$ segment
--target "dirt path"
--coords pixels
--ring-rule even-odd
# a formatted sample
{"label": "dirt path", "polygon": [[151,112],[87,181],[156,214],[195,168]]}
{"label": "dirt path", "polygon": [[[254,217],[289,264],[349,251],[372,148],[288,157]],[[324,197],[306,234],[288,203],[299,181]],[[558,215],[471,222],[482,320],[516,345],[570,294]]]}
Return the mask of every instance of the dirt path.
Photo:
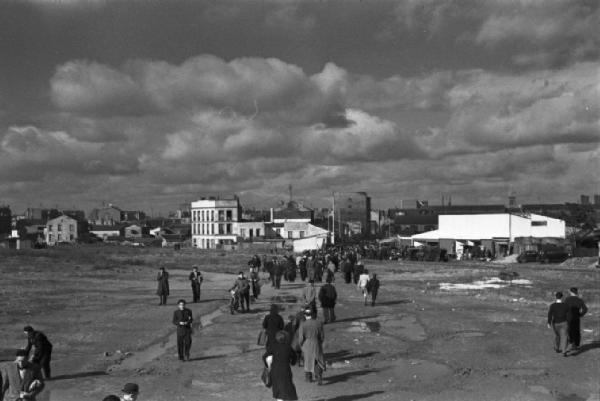
{"label": "dirt path", "polygon": [[[475,290],[471,285],[497,276],[498,266],[476,265],[367,262],[369,268],[379,274],[382,284],[379,302],[375,307],[363,306],[361,295],[353,285],[345,285],[338,276],[339,303],[336,309],[337,323],[326,325],[325,353],[329,364],[322,386],[304,382],[301,367],[292,368],[300,400],[350,401],[354,400],[493,401],[600,401],[600,319],[600,288],[596,271],[582,269],[572,271],[554,267],[549,273],[533,266],[507,266],[499,269],[518,269],[524,283]],[[151,294],[154,283],[146,268],[106,273],[86,270],[77,275],[59,275],[45,285],[71,289],[60,296],[51,291],[27,305],[29,320],[48,333],[55,344],[54,371],[57,380],[49,382],[42,401],[100,400],[108,394],[116,394],[125,381],[140,383],[143,401],[212,400],[272,400],[271,393],[259,380],[263,348],[255,345],[261,321],[273,301],[283,306],[283,318],[298,310],[302,283],[284,283],[279,291],[265,285],[259,301],[252,305],[252,313],[229,315],[227,291],[234,278],[232,274],[206,273],[201,304],[190,304],[197,322],[200,315],[202,324],[193,335],[192,361],[183,363],[177,360],[174,329],[170,322],[177,298],[190,296],[184,270],[172,269],[172,294],[167,307],[156,306],[157,299]],[[549,298],[554,290],[572,282],[579,283],[591,312],[584,318],[583,349],[579,355],[566,358],[552,352],[552,334],[544,324]],[[5,313],[9,318],[0,325],[0,335],[6,334],[0,348],[7,349],[23,343],[20,334],[24,319]],[[20,284],[20,297],[30,298],[18,275],[7,279]],[[46,277],[43,272],[27,271],[25,277]],[[11,304],[9,311],[19,308],[19,302]],[[444,287],[443,283],[469,285]]]}

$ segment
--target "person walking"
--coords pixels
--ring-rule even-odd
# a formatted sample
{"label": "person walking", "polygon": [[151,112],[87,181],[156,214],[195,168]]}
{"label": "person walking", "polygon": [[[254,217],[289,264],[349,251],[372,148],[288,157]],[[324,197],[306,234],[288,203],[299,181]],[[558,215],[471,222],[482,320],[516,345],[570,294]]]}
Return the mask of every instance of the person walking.
{"label": "person walking", "polygon": [[266,348],[267,352],[271,346],[276,343],[275,339],[275,335],[284,328],[284,321],[282,317],[278,313],[279,309],[276,304],[272,304],[270,308],[270,313],[265,316],[262,323],[262,327],[266,330],[267,336]]}
{"label": "person walking", "polygon": [[370,294],[371,298],[371,306],[373,307],[375,306],[376,298],[377,298],[380,285],[380,282],[378,278],[377,279],[377,274],[373,274],[372,278],[368,281],[367,285],[367,289]]}
{"label": "person walking", "polygon": [[332,283],[332,277],[330,276],[326,278],[326,283],[320,288],[318,297],[321,304],[323,311],[323,315],[325,325],[326,324],[335,322],[336,318],[334,310],[337,298],[337,294],[335,286]]}
{"label": "person walking", "polygon": [[357,287],[362,293],[364,301],[364,305],[366,306],[367,304],[368,292],[367,288],[369,280],[369,277],[368,270],[364,269],[358,279]]}
{"label": "person walking", "polygon": [[568,323],[568,334],[569,342],[571,347],[570,350],[575,351],[580,347],[581,339],[581,318],[586,314],[588,309],[583,300],[579,296],[577,287],[573,287],[569,289],[570,295],[564,299],[564,303],[570,308],[570,319]]}
{"label": "person walking", "polygon": [[202,273],[198,271],[198,266],[193,266],[193,269],[189,276],[189,280],[191,284],[192,291],[193,297],[193,303],[196,303],[200,301],[201,290],[201,286],[203,279]]}
{"label": "person walking", "polygon": [[307,275],[307,260],[306,255],[302,255],[297,263],[299,267],[300,275],[300,277],[303,282],[306,281]]}
{"label": "person walking", "polygon": [[27,352],[22,349],[16,350],[16,360],[12,363],[7,363],[0,367],[0,400],[7,401],[35,401],[36,397],[44,388],[44,380],[39,365],[32,363],[27,360]]}
{"label": "person walking", "polygon": [[276,289],[280,289],[282,277],[285,269],[284,260],[282,260],[276,259],[278,260],[274,260],[274,266],[273,264],[274,274],[274,286]]}
{"label": "person walking", "polygon": [[350,257],[346,257],[345,261],[343,265],[344,280],[346,284],[350,284],[352,280],[353,265],[350,259]]}
{"label": "person walking", "polygon": [[139,388],[138,384],[134,383],[126,383],[121,391],[123,394],[121,398],[121,401],[135,401],[138,399],[139,393]]}
{"label": "person walking", "polygon": [[563,293],[559,291],[555,295],[556,301],[550,305],[548,312],[548,320],[547,322],[548,328],[552,328],[555,334],[554,349],[558,354],[562,352],[565,357],[568,356],[567,349],[568,322],[570,315],[570,311],[569,306],[562,302]]}
{"label": "person walking", "polygon": [[314,280],[310,279],[308,283],[303,290],[302,295],[303,302],[306,307],[312,309],[316,315],[317,310],[316,303],[317,291],[314,285]]}
{"label": "person walking", "polygon": [[298,400],[298,398],[292,375],[291,366],[296,364],[297,360],[296,352],[291,348],[285,331],[278,331],[274,337],[275,341],[267,352],[263,357],[266,366],[269,368],[272,385],[272,397],[278,401],[293,401]]}
{"label": "person walking", "polygon": [[304,360],[305,381],[312,382],[314,378],[321,386],[323,373],[326,367],[322,344],[323,344],[325,337],[323,323],[316,318],[311,309],[306,309],[305,314],[306,320],[301,323],[299,330],[299,343],[302,349]]}
{"label": "person walking", "polygon": [[233,286],[229,291],[235,291],[239,297],[240,308],[242,313],[251,311],[249,307],[250,301],[250,284],[244,275],[243,271],[240,271],[236,280]]}
{"label": "person walking", "polygon": [[186,301],[181,298],[178,302],[178,309],[174,312],[172,321],[177,327],[177,344],[179,361],[190,360],[190,351],[192,340],[191,336],[192,332],[192,324],[193,320],[192,311],[186,307]]}
{"label": "person walking", "polygon": [[[51,343],[43,332],[34,330],[32,326],[24,326],[24,332],[27,336],[27,345],[25,349],[29,361],[40,366],[45,380],[51,380],[51,366],[50,368],[52,349],[53,347]],[[29,354],[33,349],[33,354]]]}
{"label": "person walking", "polygon": [[[257,300],[257,299],[260,294],[260,286],[259,271],[259,267],[254,266],[250,266],[249,270],[250,286],[251,284],[252,294],[251,301],[253,302]],[[257,259],[259,264],[260,264],[260,259]]]}
{"label": "person walking", "polygon": [[166,305],[167,301],[167,297],[169,296],[169,275],[167,271],[166,273],[165,267],[160,267],[157,277],[158,285],[157,291],[157,295],[160,297],[160,301],[159,305]]}

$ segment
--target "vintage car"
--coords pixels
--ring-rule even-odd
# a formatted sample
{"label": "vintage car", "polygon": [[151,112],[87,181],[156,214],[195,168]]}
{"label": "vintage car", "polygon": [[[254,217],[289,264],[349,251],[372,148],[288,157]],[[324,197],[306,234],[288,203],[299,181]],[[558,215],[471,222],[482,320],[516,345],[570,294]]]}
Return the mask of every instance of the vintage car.
{"label": "vintage car", "polygon": [[569,256],[568,252],[564,248],[560,247],[556,247],[554,248],[546,248],[539,252],[538,260],[542,263],[560,263],[566,260]]}
{"label": "vintage car", "polygon": [[527,250],[518,255],[517,260],[518,263],[537,262],[538,260],[539,253],[535,250]]}

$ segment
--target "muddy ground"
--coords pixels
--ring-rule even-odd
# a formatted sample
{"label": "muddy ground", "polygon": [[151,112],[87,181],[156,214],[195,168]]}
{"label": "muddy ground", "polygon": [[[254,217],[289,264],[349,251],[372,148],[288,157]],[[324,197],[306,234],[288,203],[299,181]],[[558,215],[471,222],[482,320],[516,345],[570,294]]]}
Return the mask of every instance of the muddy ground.
{"label": "muddy ground", "polygon": [[[322,386],[304,382],[301,368],[292,368],[300,400],[419,400],[438,401],[465,400],[600,401],[600,269],[594,268],[594,259],[579,259],[559,265],[461,262],[448,263],[365,261],[368,269],[379,274],[382,284],[377,306],[364,306],[356,288],[337,277],[336,284],[338,291],[337,322],[326,326],[325,354],[329,365]],[[22,329],[27,323],[45,332],[53,343],[53,380],[48,382],[42,401],[99,400],[118,391],[125,382],[137,382],[141,387],[140,401],[206,400],[271,400],[271,392],[260,383],[262,348],[255,345],[260,324],[272,301],[284,307],[283,318],[298,311],[302,282],[284,283],[280,291],[265,285],[250,314],[229,315],[227,290],[232,284],[235,272],[245,266],[250,254],[122,248],[98,246],[29,251],[0,251],[0,360],[12,359],[13,348],[26,344]],[[590,310],[583,320],[583,346],[580,353],[566,358],[552,350],[553,333],[545,325],[548,304],[556,290],[564,290],[577,285]],[[192,362],[179,362],[176,355],[175,328],[170,322],[177,298],[192,298],[187,278],[192,263],[200,265],[205,277],[200,304],[189,304],[198,322],[193,336]],[[156,269],[164,263],[171,275],[169,306],[158,306],[158,297],[154,296]],[[520,274],[514,283],[492,281],[502,271]],[[445,285],[481,283],[485,281],[497,284],[487,289]]]}

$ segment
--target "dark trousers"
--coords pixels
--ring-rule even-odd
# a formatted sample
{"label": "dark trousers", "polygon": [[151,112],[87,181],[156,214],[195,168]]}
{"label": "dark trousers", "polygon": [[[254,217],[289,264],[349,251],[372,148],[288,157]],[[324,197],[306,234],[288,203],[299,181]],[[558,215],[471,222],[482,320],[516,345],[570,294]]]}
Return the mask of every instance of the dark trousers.
{"label": "dark trousers", "polygon": [[307,277],[307,272],[306,268],[300,268],[300,276],[302,281],[305,281]]}
{"label": "dark trousers", "polygon": [[573,346],[578,347],[580,346],[581,340],[581,324],[580,319],[574,319],[569,322],[569,326],[568,333],[569,341]]}
{"label": "dark trousers", "polygon": [[249,291],[244,292],[240,293],[240,306],[242,311],[247,310],[249,310],[250,299],[250,295]]}
{"label": "dark trousers", "polygon": [[564,353],[567,352],[567,345],[568,325],[566,321],[565,322],[555,323],[552,326],[555,334],[554,347],[555,351]]}
{"label": "dark trousers", "polygon": [[334,310],[334,307],[322,307],[323,311],[324,324],[325,323],[330,323],[335,322],[336,318]]}
{"label": "dark trousers", "polygon": [[43,373],[43,378],[47,380],[51,378],[51,371],[50,367],[52,348],[49,348],[42,354],[40,358],[36,358],[32,361],[37,364],[41,367],[42,375]]}
{"label": "dark trousers", "polygon": [[374,306],[375,304],[375,303],[377,296],[377,291],[373,291],[373,289],[370,294],[371,294],[371,305]]}
{"label": "dark trousers", "polygon": [[200,284],[199,282],[192,282],[191,284],[193,296],[193,302],[199,302],[200,300],[200,291],[201,293],[200,287],[201,289]]}
{"label": "dark trousers", "polygon": [[345,272],[344,275],[345,283],[347,284],[351,283],[352,279],[352,275],[351,272]]}
{"label": "dark trousers", "polygon": [[251,284],[252,290],[252,295],[254,299],[257,299],[259,295],[260,291],[258,280],[252,280]]}
{"label": "dark trousers", "polygon": [[282,276],[283,275],[276,275],[275,278],[275,287],[276,289],[280,289],[281,282]]}
{"label": "dark trousers", "polygon": [[191,336],[191,328],[183,327],[178,327],[177,332],[177,340],[178,356],[180,360],[188,359],[189,361],[190,355],[190,350],[192,341]]}
{"label": "dark trousers", "polygon": [[160,305],[166,305],[167,301],[167,295],[162,295],[158,296],[160,297]]}

